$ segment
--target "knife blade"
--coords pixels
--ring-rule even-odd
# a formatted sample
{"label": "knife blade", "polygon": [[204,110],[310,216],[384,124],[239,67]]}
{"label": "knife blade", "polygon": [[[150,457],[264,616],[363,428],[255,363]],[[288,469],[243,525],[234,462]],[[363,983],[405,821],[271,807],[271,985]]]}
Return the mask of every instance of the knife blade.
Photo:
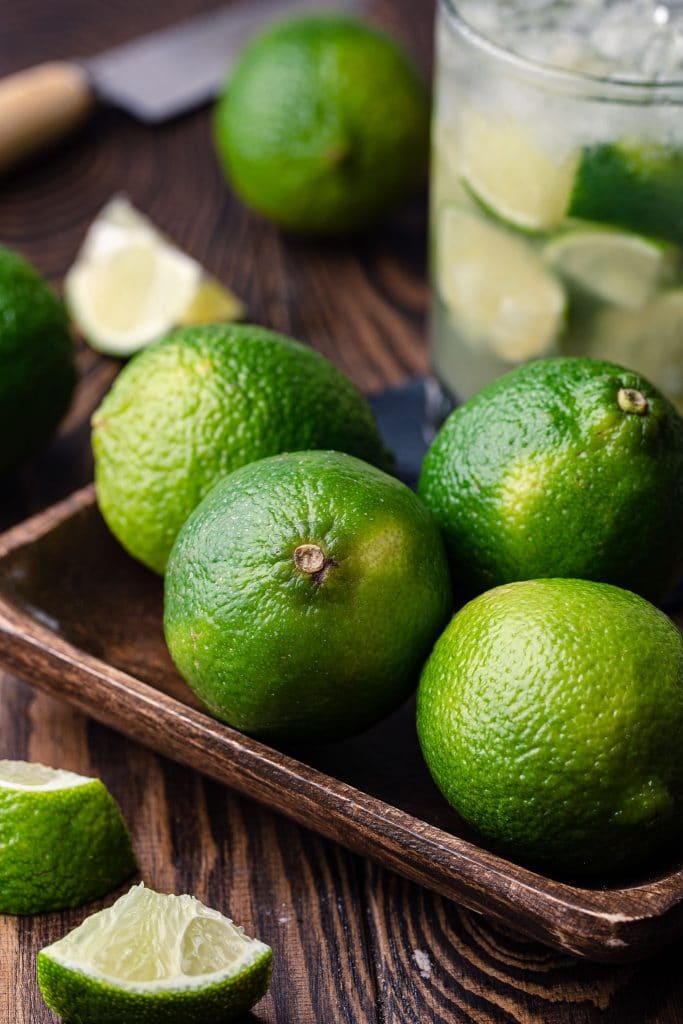
{"label": "knife blade", "polygon": [[68,134],[85,120],[98,101],[118,106],[147,124],[157,124],[180,115],[209,101],[218,91],[238,53],[251,36],[270,21],[297,12],[326,11],[361,12],[368,0],[241,0],[119,46],[90,59],[50,62],[0,79],[0,173]]}

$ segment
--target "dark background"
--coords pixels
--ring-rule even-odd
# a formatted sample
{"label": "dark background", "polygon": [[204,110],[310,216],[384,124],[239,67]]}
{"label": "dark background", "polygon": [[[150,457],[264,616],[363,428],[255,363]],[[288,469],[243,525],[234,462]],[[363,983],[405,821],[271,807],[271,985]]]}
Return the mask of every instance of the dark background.
{"label": "dark background", "polygon": [[[31,759],[102,777],[119,801],[132,828],[143,875],[150,885],[169,891],[190,891],[233,917],[275,947],[273,990],[251,1019],[262,1024],[432,1024],[439,1022],[674,1024],[683,1020],[682,945],[643,965],[611,969],[578,962],[497,930],[483,920],[351,855],[189,771],[173,765],[10,678],[0,675],[0,756]],[[245,299],[252,319],[302,338],[330,357],[370,394],[426,368],[425,198],[418,200],[373,236],[347,244],[322,244],[289,240],[247,212],[231,197],[214,161],[206,109],[153,131],[112,110],[104,110],[69,144],[0,183],[0,240],[24,252],[58,287],[92,218],[114,192],[123,191],[178,243]],[[108,0],[0,0],[0,76],[45,59],[88,55],[211,6],[198,0]],[[119,367],[82,347],[79,358],[82,378],[75,404],[55,443],[20,473],[0,481],[0,525],[7,525],[88,481],[91,471],[87,418]],[[34,980],[35,951],[82,919],[83,911],[24,919],[0,918],[0,1024],[44,1024],[55,1019],[43,1005]],[[385,0],[372,6],[372,18],[402,38],[429,73],[433,9],[432,0]]]}

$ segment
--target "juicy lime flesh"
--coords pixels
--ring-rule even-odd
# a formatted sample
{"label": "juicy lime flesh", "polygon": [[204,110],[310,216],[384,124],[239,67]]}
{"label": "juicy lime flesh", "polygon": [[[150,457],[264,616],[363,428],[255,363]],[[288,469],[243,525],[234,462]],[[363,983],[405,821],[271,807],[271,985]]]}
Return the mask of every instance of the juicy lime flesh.
{"label": "juicy lime flesh", "polygon": [[97,493],[100,509],[112,532],[132,555],[158,572],[163,572],[176,535],[185,520],[218,480],[243,464],[277,453],[323,447],[344,450],[382,466],[387,457],[367,402],[348,379],[323,357],[296,342],[262,328],[245,325],[218,325],[183,329],[139,354],[127,365],[93,417],[93,441]]}
{"label": "juicy lime flesh", "polygon": [[127,830],[116,803],[100,781],[21,762],[0,762],[0,913],[27,914],[81,905],[104,894],[135,873],[136,862]]}
{"label": "juicy lime flesh", "polygon": [[396,708],[414,688],[421,665],[451,608],[450,586],[443,543],[429,514],[406,486],[356,459],[338,453],[308,452],[277,457],[245,467],[219,483],[182,528],[168,565],[165,596],[165,631],[169,649],[179,671],[213,714],[245,732],[282,740],[337,737],[358,732]]}
{"label": "juicy lime flesh", "polygon": [[17,254],[0,246],[0,431],[3,441],[0,457],[0,473],[13,467],[32,454],[50,435],[68,408],[75,383],[73,346],[63,306],[47,284],[32,267]]}
{"label": "juicy lime flesh", "polygon": [[682,832],[683,763],[679,740],[683,717],[683,639],[669,619],[638,596],[611,586],[578,580],[558,579],[509,584],[487,592],[466,605],[450,623],[426,665],[419,685],[417,719],[420,744],[434,780],[454,809],[509,855],[563,872],[594,874],[641,866]]}
{"label": "juicy lime flesh", "polygon": [[[645,379],[616,365],[595,360],[565,358],[530,363],[494,381],[450,416],[425,458],[418,492],[440,523],[463,590],[470,595],[509,581],[557,576],[578,577],[614,583],[659,600],[678,582],[683,570],[683,553],[678,526],[683,512],[683,422],[673,408]],[[631,415],[620,408],[617,395],[622,387],[635,389],[647,397],[648,409],[646,416]]]}
{"label": "juicy lime flesh", "polygon": [[67,1020],[95,1020],[107,1022],[204,1022],[233,1020],[245,1012],[266,993],[269,986],[272,955],[268,946],[249,937],[231,921],[190,896],[166,896],[137,885],[111,907],[86,919],[82,925],[38,955],[38,974],[41,990],[48,1005]]}
{"label": "juicy lime flesh", "polygon": [[426,88],[407,56],[390,40],[364,24],[346,17],[310,16],[286,20],[258,37],[242,55],[216,108],[215,137],[220,158],[234,186],[246,203],[287,228],[300,232],[342,234],[366,228],[423,182],[428,164],[429,102]]}

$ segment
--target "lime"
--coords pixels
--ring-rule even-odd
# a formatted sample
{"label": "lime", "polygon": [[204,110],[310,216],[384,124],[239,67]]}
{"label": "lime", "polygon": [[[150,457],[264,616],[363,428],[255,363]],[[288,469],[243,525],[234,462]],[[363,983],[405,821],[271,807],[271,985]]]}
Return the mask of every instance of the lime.
{"label": "lime", "polygon": [[452,607],[445,551],[436,526],[421,502],[404,484],[355,458],[335,452],[304,452],[271,458],[246,466],[220,482],[186,522],[173,549],[166,576],[164,626],[170,652],[181,674],[213,714],[245,732],[276,740],[336,738],[361,731],[397,707],[414,689],[421,666]]}
{"label": "lime", "polygon": [[583,324],[581,341],[587,355],[620,361],[636,368],[666,394],[679,410],[683,412],[683,289],[673,289],[661,293],[635,313],[624,310],[604,310],[593,316],[588,325]]}
{"label": "lime", "polygon": [[0,457],[0,473],[12,468],[34,452],[50,435],[68,408],[75,383],[74,353],[66,315],[61,302],[34,268],[13,251],[0,246],[0,431],[3,441]]}
{"label": "lime", "polygon": [[115,536],[134,557],[161,573],[180,526],[217,480],[241,465],[278,452],[323,447],[345,450],[381,465],[387,460],[368,404],[349,380],[320,355],[292,340],[257,326],[236,325],[190,328],[176,332],[142,352],[125,367],[92,419],[97,495],[101,512]]}
{"label": "lime", "polygon": [[600,300],[625,309],[638,309],[651,299],[657,289],[672,279],[676,268],[676,252],[672,247],[635,235],[615,230],[606,230],[590,226],[571,229],[548,243],[543,251],[546,261],[571,284]]}
{"label": "lime", "polygon": [[565,358],[528,363],[493,382],[450,415],[426,456],[418,491],[442,526],[456,572],[467,593],[478,592],[500,583],[543,577],[578,577],[619,584],[653,599],[663,598],[683,574],[683,547],[679,527],[683,513],[683,420],[657,390],[642,377],[615,364],[582,358]]}
{"label": "lime", "polygon": [[238,319],[245,313],[242,304],[232,293],[206,274],[200,264],[174,246],[140,213],[124,197],[116,197],[107,204],[90,227],[76,261],[66,276],[65,293],[73,319],[90,345],[101,352],[114,356],[129,356],[177,326]]}
{"label": "lime", "polygon": [[570,208],[571,216],[608,223],[647,235],[657,236],[679,243],[683,240],[683,151],[661,144],[624,141],[593,146],[584,151],[574,187]]}
{"label": "lime", "polygon": [[683,823],[683,758],[679,741],[683,724],[683,638],[671,621],[641,597],[609,585],[573,579],[552,579],[509,584],[485,593],[466,605],[449,624],[424,668],[418,691],[417,724],[421,748],[436,784],[457,812],[509,855],[575,874],[603,873],[640,866],[681,834]]}
{"label": "lime", "polygon": [[579,159],[576,153],[554,155],[544,149],[530,132],[513,119],[495,119],[471,109],[464,112],[462,123],[462,150],[461,171],[463,180],[480,203],[502,221],[519,229],[530,231],[545,231],[560,224],[567,213]]}
{"label": "lime", "polygon": [[442,298],[467,343],[473,347],[487,349],[510,364],[551,353],[564,323],[566,299],[563,287],[543,262],[539,254],[526,242],[468,210],[452,206],[441,209],[437,236],[437,284]]}
{"label": "lime", "polygon": [[38,954],[38,982],[47,1005],[67,1021],[106,1024],[216,1024],[237,1019],[267,993],[270,981],[272,954],[270,947],[248,936],[230,920],[189,895],[174,896],[157,893],[141,885],[134,887],[110,907],[88,917],[81,925]]}
{"label": "lime", "polygon": [[247,204],[284,227],[303,233],[344,234],[366,228],[402,201],[425,180],[428,163],[429,129],[429,100],[427,90],[408,57],[388,38],[351,17],[311,15],[286,20],[260,35],[244,52],[216,108],[215,137],[220,159],[237,192]]}
{"label": "lime", "polygon": [[81,905],[101,896],[118,885],[136,871],[136,863],[127,829],[115,802],[101,781],[39,764],[5,760],[0,762],[0,913],[29,914]]}

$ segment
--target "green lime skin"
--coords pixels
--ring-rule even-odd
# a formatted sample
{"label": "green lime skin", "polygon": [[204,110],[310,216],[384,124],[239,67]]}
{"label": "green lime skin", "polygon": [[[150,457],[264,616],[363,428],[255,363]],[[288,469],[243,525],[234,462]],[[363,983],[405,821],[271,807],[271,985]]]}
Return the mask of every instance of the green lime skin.
{"label": "green lime skin", "polygon": [[24,915],[80,906],[102,896],[119,885],[138,870],[129,835],[118,806],[101,781],[94,779],[85,784],[52,791],[23,791],[0,787],[0,913]]}
{"label": "green lime skin", "polygon": [[667,400],[641,376],[611,363],[583,358],[558,358],[527,364],[494,381],[450,415],[425,458],[418,491],[441,525],[463,596],[470,596],[506,582],[547,577],[577,577],[612,583],[657,601],[668,594],[683,574],[683,544],[680,526],[683,515],[683,421]]}
{"label": "green lime skin", "polygon": [[338,739],[362,731],[398,707],[415,688],[421,666],[452,607],[447,559],[438,529],[418,498],[404,484],[355,458],[337,452],[304,452],[267,459],[244,467],[220,482],[185,524],[174,547],[166,575],[164,626],[169,650],[180,673],[213,714],[242,731],[274,741]]}
{"label": "green lime skin", "polygon": [[37,963],[38,984],[46,1004],[68,1024],[197,1024],[223,1023],[239,1019],[269,991],[272,969],[272,953],[270,949],[239,976],[203,988],[199,991],[191,989],[170,989],[147,993],[130,991],[101,981],[60,964],[42,951],[38,954]]}
{"label": "green lime skin", "polygon": [[664,145],[622,142],[596,145],[587,149],[583,154],[575,182],[569,212],[570,216],[619,226],[650,236],[655,236],[681,244],[683,240],[683,151],[673,149]]}
{"label": "green lime skin", "polygon": [[244,51],[216,107],[214,136],[218,153],[228,178],[246,204],[285,228],[300,233],[342,235],[368,228],[425,182],[428,167],[430,106],[427,89],[407,55],[390,39],[355,19],[339,16],[311,15],[289,19],[264,32]]}
{"label": "green lime skin", "polygon": [[15,467],[35,452],[49,437],[67,410],[70,403],[76,379],[73,344],[64,307],[49,286],[33,267],[16,253],[0,245],[0,430],[3,440],[0,456],[0,473]]}
{"label": "green lime skin", "polygon": [[295,341],[262,328],[246,325],[213,325],[179,330],[139,354],[125,367],[93,417],[93,444],[98,505],[113,534],[134,557],[161,574],[180,526],[218,480],[240,466],[279,452],[325,447],[343,450],[384,467],[389,463],[368,404],[352,383],[325,358]]}
{"label": "green lime skin", "polygon": [[668,618],[639,596],[612,586],[580,580],[558,579],[513,583],[482,594],[459,611],[438,641],[423,671],[418,690],[417,727],[423,753],[436,785],[458,813],[509,856],[573,875],[596,875],[640,867],[680,836],[683,825],[683,756],[680,739],[683,722],[683,637]]}

